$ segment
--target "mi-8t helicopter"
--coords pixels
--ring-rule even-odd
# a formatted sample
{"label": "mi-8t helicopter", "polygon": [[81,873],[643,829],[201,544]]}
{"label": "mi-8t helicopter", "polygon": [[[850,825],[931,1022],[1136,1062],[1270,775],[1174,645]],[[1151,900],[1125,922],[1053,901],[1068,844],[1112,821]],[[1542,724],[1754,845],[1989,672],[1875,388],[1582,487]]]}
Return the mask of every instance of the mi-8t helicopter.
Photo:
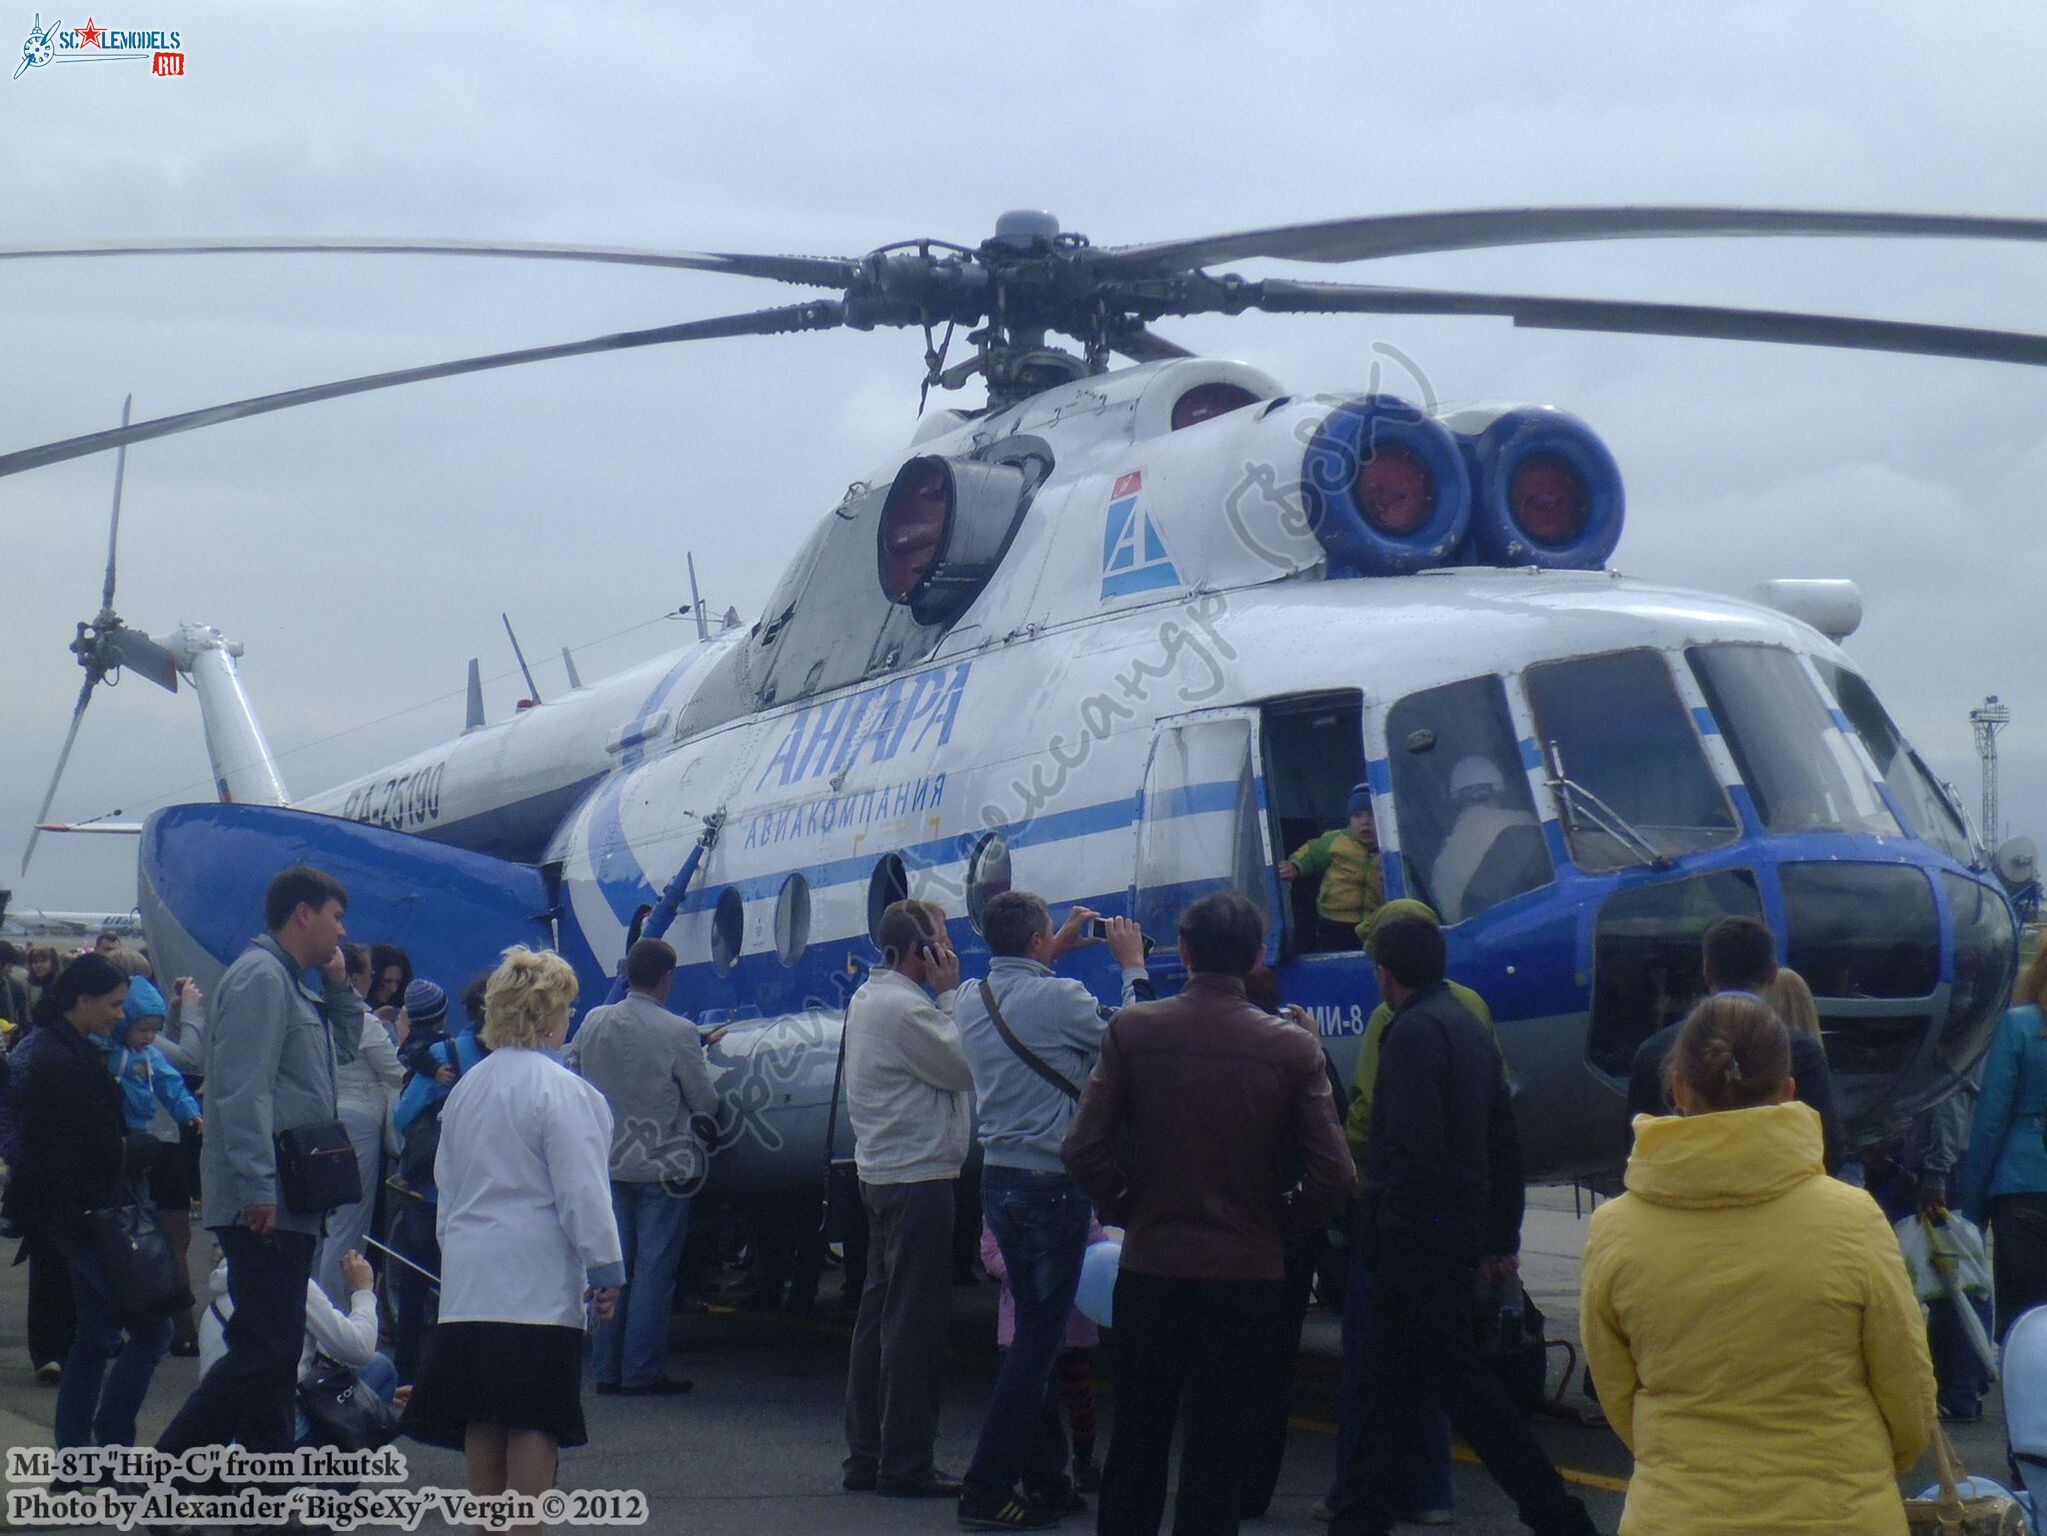
{"label": "mi-8t helicopter", "polygon": [[[1265,906],[1285,994],[1311,1008],[1346,1071],[1376,988],[1356,948],[1320,949],[1309,890],[1276,878],[1287,849],[1342,820],[1351,785],[1370,782],[1388,893],[1428,899],[1447,921],[1453,972],[1490,999],[1517,1082],[1529,1173],[1558,1178],[1614,1166],[1623,1148],[1621,1082],[1634,1047],[1694,997],[1702,927],[1726,911],[1763,916],[1814,989],[1856,1139],[1944,1095],[1980,1053],[2014,973],[2017,926],[1956,801],[1909,748],[1839,641],[1860,612],[1853,590],[1794,582],[1744,602],[1631,580],[1605,570],[1625,514],[1620,471],[1589,427],[1549,407],[1448,408],[1375,390],[1306,394],[1248,365],[1191,357],[1151,328],[1171,316],[1210,312],[1491,314],[1528,326],[1771,341],[2047,364],[2047,336],[1818,315],[1244,278],[1210,268],[1249,257],[1322,262],[1564,240],[1776,234],[2042,240],[2047,221],[1800,211],[1588,207],[1372,217],[1141,246],[1098,248],[1039,213],[1008,214],[979,246],[910,240],[850,259],[406,242],[248,241],[11,250],[8,257],[333,251],[635,263],[707,270],[830,291],[788,306],[294,389],[0,456],[0,474],[350,393],[599,351],[806,329],[916,325],[926,334],[926,387],[985,381],[985,409],[931,411],[911,441],[825,510],[758,619],[289,807],[228,803],[167,808],[143,829],[140,902],[160,963],[173,973],[217,971],[254,932],[267,876],[305,857],[351,887],[350,930],[403,943],[432,975],[465,977],[514,940],[558,945],[599,998],[631,937],[674,918],[679,1008],[731,1028],[713,1055],[736,1134],[711,1175],[728,1192],[814,1189],[832,1117],[840,1006],[868,963],[879,912],[905,892],[943,901],[971,975],[983,903],[1011,885],[1142,921],[1169,989],[1174,914],[1196,894],[1229,884]],[[175,676],[184,663],[115,615],[107,599],[73,646],[93,683],[121,664]],[[216,674],[208,720],[223,793],[250,781],[261,738]],[[1068,962],[1109,1001],[1115,976],[1099,949]]]}

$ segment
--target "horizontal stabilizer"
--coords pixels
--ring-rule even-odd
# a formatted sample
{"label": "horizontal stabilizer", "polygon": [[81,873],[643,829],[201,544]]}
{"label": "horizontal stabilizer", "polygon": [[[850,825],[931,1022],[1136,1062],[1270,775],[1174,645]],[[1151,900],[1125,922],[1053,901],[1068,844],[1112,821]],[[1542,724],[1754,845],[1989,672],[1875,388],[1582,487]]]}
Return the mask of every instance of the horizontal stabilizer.
{"label": "horizontal stabilizer", "polygon": [[[271,877],[291,864],[307,863],[335,877],[349,892],[344,923],[351,942],[398,944],[412,958],[416,975],[440,984],[456,1000],[470,979],[492,969],[507,946],[557,947],[546,882],[538,869],[357,822],[279,807],[192,803],[157,811],[144,824],[139,861],[141,908],[160,975],[191,975],[209,992],[220,974],[264,928],[263,897]],[[560,948],[578,971],[585,1006],[601,999],[606,983],[570,921],[562,925]]]}

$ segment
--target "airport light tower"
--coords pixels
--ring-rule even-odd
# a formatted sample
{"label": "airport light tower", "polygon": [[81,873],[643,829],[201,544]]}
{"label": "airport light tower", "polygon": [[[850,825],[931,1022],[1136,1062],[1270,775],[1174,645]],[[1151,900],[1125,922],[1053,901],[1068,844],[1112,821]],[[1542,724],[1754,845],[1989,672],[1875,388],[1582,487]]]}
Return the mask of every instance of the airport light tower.
{"label": "airport light tower", "polygon": [[1981,767],[1981,807],[1983,836],[1987,845],[1994,848],[1999,841],[1997,736],[2011,721],[2011,710],[1992,695],[1969,713]]}

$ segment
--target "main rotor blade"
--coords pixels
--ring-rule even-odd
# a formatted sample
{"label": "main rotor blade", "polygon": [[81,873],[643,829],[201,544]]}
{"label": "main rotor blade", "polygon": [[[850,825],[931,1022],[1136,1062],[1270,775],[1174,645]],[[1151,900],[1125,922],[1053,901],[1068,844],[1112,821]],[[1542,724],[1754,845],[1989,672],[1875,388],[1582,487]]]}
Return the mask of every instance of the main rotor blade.
{"label": "main rotor blade", "polygon": [[[111,610],[116,584],[116,556],[125,467],[126,442],[117,451],[116,469],[107,561],[103,584],[102,611]],[[129,426],[132,408],[132,393],[125,397],[121,424],[124,429]]]}
{"label": "main rotor blade", "polygon": [[1837,236],[2047,240],[2047,219],[1791,209],[1644,206],[1640,207],[1538,207],[1381,215],[1290,225],[1151,244],[1106,248],[1098,254],[1115,271],[1186,269],[1260,257],[1334,263],[1430,252],[1598,240],[1762,236]]}
{"label": "main rotor blade", "polygon": [[25,876],[41,833],[40,824],[45,821],[79,730],[80,723],[95,685],[95,678],[88,676],[82,686],[76,701],[69,728],[47,791],[39,809],[21,862],[21,874]]}
{"label": "main rotor blade", "polygon": [[795,305],[635,331],[616,333],[576,342],[534,347],[376,374],[257,397],[46,444],[0,456],[0,477],[121,446],[326,400],[403,385],[531,363],[684,341],[833,328],[843,323],[844,307],[838,300],[817,300]]}
{"label": "main rotor blade", "polygon": [[1140,326],[1114,332],[1109,335],[1110,346],[1116,351],[1140,363],[1194,356],[1192,352],[1146,328]]}
{"label": "main rotor blade", "polygon": [[700,270],[843,290],[850,284],[861,263],[849,258],[653,250],[617,247],[364,238],[256,238],[215,240],[187,239],[135,242],[95,242],[42,245],[0,245],[0,260],[117,256],[299,254],[434,255],[600,263]]}
{"label": "main rotor blade", "polygon": [[1272,280],[1244,286],[1231,301],[1220,288],[1210,308],[1243,307],[1278,313],[1380,313],[1496,316],[1510,319],[1519,327],[1785,343],[2047,366],[2047,335],[1820,314],[1690,305],[1493,294]]}

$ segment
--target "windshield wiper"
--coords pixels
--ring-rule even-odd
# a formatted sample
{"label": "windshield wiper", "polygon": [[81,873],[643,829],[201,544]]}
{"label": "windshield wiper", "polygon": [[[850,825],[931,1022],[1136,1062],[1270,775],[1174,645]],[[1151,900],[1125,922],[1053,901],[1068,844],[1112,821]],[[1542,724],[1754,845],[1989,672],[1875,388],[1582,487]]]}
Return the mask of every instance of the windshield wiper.
{"label": "windshield wiper", "polygon": [[1567,821],[1574,818],[1574,798],[1579,803],[1577,810],[1595,827],[1634,853],[1649,867],[1663,871],[1674,867],[1672,859],[1662,852],[1620,814],[1593,792],[1565,775],[1557,742],[1551,741],[1545,745],[1550,773],[1546,783],[1556,792]]}

